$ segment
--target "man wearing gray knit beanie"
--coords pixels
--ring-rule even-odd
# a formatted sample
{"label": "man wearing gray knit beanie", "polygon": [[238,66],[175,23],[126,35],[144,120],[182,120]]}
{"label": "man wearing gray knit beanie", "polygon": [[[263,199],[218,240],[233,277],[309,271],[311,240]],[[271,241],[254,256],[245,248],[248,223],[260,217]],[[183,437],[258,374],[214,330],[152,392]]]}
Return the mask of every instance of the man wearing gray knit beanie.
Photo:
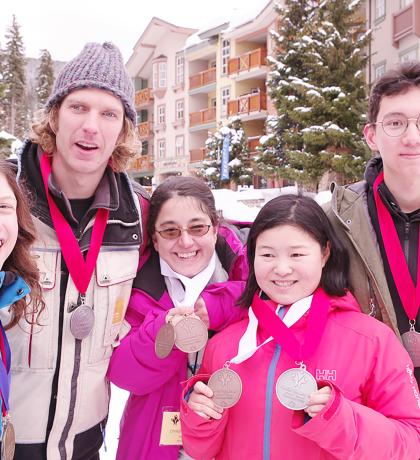
{"label": "man wearing gray knit beanie", "polygon": [[106,373],[112,350],[128,331],[124,318],[140,255],[146,244],[147,193],[138,185],[132,182],[125,172],[128,162],[138,151],[133,85],[124,67],[122,55],[114,44],[87,43],[81,53],[65,65],[58,76],[41,118],[32,126],[31,140],[25,141],[18,159],[17,181],[25,183],[31,197],[31,212],[38,236],[33,248],[41,276],[45,307],[7,331],[12,353],[11,413],[16,435],[15,459],[47,460],[79,460],[98,459],[108,413],[109,389]]}

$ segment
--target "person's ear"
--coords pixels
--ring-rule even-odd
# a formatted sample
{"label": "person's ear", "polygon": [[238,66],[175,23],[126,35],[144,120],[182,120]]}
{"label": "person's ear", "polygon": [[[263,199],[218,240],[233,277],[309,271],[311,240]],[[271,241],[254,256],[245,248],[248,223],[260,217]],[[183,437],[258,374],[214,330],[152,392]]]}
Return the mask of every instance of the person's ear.
{"label": "person's ear", "polygon": [[330,250],[331,246],[330,241],[328,241],[326,246],[322,249],[322,268],[324,268],[329,258],[330,254]]}
{"label": "person's ear", "polygon": [[378,148],[376,142],[376,125],[372,124],[366,124],[363,131],[366,142],[369,147],[372,151],[378,151]]}

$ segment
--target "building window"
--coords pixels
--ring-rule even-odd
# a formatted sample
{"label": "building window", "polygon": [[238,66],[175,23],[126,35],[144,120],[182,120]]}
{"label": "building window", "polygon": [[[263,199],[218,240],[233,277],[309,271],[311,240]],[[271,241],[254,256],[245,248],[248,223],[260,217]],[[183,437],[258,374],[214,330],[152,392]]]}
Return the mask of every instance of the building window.
{"label": "building window", "polygon": [[177,100],[175,104],[176,104],[176,112],[175,117],[176,115],[176,120],[183,120],[184,118],[184,100],[182,99],[178,100]]}
{"label": "building window", "polygon": [[141,154],[143,155],[147,155],[149,152],[149,144],[147,140],[143,141],[142,140],[141,146],[142,144]]}
{"label": "building window", "polygon": [[164,88],[166,87],[167,73],[167,63],[165,62],[159,62],[159,86],[160,88]]}
{"label": "building window", "polygon": [[158,157],[161,158],[165,158],[166,142],[164,139],[160,139],[159,141],[158,139]]}
{"label": "building window", "polygon": [[180,136],[176,136],[175,143],[175,155],[178,156],[183,156],[184,154],[184,136],[182,135]]}
{"label": "building window", "polygon": [[384,18],[386,13],[386,0],[375,0],[375,20],[379,20]]}
{"label": "building window", "polygon": [[166,61],[161,61],[153,63],[152,70],[152,79],[153,89],[164,88],[166,88],[167,80],[167,65]]}
{"label": "building window", "polygon": [[222,117],[226,117],[228,113],[228,102],[230,98],[230,87],[226,87],[221,89],[221,115]]}
{"label": "building window", "polygon": [[217,101],[215,97],[213,98],[211,98],[210,101],[210,107],[215,109],[217,105]]}
{"label": "building window", "polygon": [[386,61],[383,61],[375,65],[374,70],[374,76],[375,80],[379,79],[386,71]]}
{"label": "building window", "polygon": [[399,56],[401,64],[402,63],[416,61],[418,60],[418,45],[415,46],[401,52]]}
{"label": "building window", "polygon": [[158,124],[160,125],[164,125],[166,120],[166,111],[165,106],[164,104],[157,106],[157,116]]}
{"label": "building window", "polygon": [[176,59],[176,85],[180,85],[184,83],[184,56],[177,56]]}
{"label": "building window", "polygon": [[413,0],[400,0],[400,8],[402,9],[412,4],[413,2]]}
{"label": "building window", "polygon": [[221,74],[225,76],[228,72],[228,63],[230,56],[230,40],[224,39],[223,41],[222,39],[221,59]]}

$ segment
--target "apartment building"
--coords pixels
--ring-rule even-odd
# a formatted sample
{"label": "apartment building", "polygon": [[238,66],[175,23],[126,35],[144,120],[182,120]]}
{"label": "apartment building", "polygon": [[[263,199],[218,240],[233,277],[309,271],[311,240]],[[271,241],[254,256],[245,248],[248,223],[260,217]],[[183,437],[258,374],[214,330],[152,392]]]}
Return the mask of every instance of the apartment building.
{"label": "apartment building", "polygon": [[137,114],[137,127],[142,145],[142,152],[138,159],[131,165],[130,174],[143,185],[150,186],[154,183],[160,183],[166,176],[175,174],[184,175],[188,174],[189,159],[188,142],[188,123],[186,123],[186,102],[187,90],[184,55],[182,51],[187,38],[196,32],[196,29],[182,28],[157,18],[153,18],[144,31],[135,45],[132,54],[126,65],[128,73],[133,79],[136,91],[135,98]]}
{"label": "apartment building", "polygon": [[367,27],[372,30],[372,42],[369,50],[370,62],[367,71],[367,79],[369,83],[372,83],[386,71],[394,67],[400,62],[411,61],[420,59],[420,52],[419,48],[420,40],[420,0],[366,0],[365,4]]}
{"label": "apartment building", "polygon": [[[127,64],[127,69],[135,84],[139,134],[142,141],[142,155],[132,164],[131,175],[143,185],[157,185],[169,175],[180,174],[184,175],[193,174],[201,167],[205,154],[205,142],[210,132],[214,132],[220,125],[226,123],[229,117],[236,116],[241,118],[248,139],[250,151],[254,152],[263,133],[266,116],[274,111],[267,97],[266,84],[268,70],[266,58],[271,46],[269,31],[278,17],[274,9],[274,0],[258,0],[247,12],[215,24],[200,31],[179,27],[157,18],[153,18],[140,37]],[[255,185],[259,186],[259,178],[255,175]]]}

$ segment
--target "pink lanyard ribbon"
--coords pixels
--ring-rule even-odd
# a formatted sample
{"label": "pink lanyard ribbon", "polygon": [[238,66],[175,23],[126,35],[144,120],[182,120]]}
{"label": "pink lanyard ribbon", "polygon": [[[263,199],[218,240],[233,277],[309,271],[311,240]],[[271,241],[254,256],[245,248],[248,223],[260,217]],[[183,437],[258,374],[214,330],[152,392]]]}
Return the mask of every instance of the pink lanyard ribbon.
{"label": "pink lanyard ribbon", "polygon": [[52,220],[60,245],[62,253],[70,274],[76,287],[81,294],[85,294],[92,276],[96,263],[102,242],[109,214],[109,210],[101,208],[97,211],[92,231],[90,246],[85,260],[81,251],[77,240],[69,224],[66,220],[50,195],[48,185],[48,180],[51,173],[51,163],[47,155],[43,154],[40,161],[41,171]]}
{"label": "pink lanyard ribbon", "polygon": [[322,288],[318,288],[314,294],[309,311],[304,340],[302,344],[298,341],[295,335],[275,313],[275,303],[270,300],[266,301],[262,300],[256,292],[252,302],[252,309],[261,327],[269,333],[290,357],[299,362],[307,359],[313,355],[316,351],[320,342],[325,329],[328,318],[328,313],[330,302],[330,297],[326,294]]}
{"label": "pink lanyard ribbon", "polygon": [[420,231],[419,234],[419,242],[417,278],[416,286],[414,285],[394,223],[391,215],[378,193],[378,188],[384,179],[383,170],[377,177],[374,183],[373,188],[379,223],[382,238],[387,258],[390,268],[401,302],[410,321],[415,320],[419,310],[420,290]]}

